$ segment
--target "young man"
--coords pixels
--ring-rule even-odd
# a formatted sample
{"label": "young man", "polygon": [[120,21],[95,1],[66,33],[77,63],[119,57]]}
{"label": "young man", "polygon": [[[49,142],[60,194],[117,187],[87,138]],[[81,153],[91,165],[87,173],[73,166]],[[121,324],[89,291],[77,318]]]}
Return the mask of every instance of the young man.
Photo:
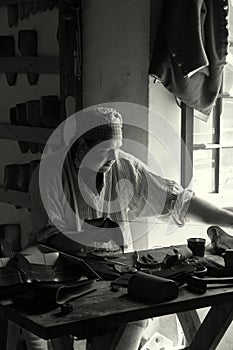
{"label": "young man", "polygon": [[[112,254],[133,250],[133,241],[130,229],[129,222],[139,217],[158,216],[170,216],[176,224],[183,225],[187,214],[208,224],[215,225],[229,226],[233,225],[233,214],[226,210],[220,209],[197,197],[188,189],[184,189],[175,182],[158,176],[142,162],[133,156],[121,150],[122,142],[122,117],[115,109],[102,107],[87,109],[77,120],[77,130],[82,131],[78,138],[73,144],[65,158],[62,174],[62,181],[58,181],[60,174],[56,165],[51,169],[51,157],[44,160],[44,169],[49,168],[49,180],[39,177],[39,168],[34,173],[30,185],[31,211],[33,230],[30,240],[31,244],[42,242],[61,251],[80,256],[85,255],[89,252],[105,251]],[[137,350],[145,322],[139,322],[120,327],[117,333],[91,339],[88,349],[110,350],[117,349]],[[116,230],[103,227],[93,227],[84,220],[95,220],[99,218],[109,218],[120,226],[123,236],[123,245],[115,236]],[[54,156],[59,160],[59,152]]]}
{"label": "young man", "polygon": [[[131,232],[128,222],[144,216],[171,216],[176,224],[183,225],[187,214],[208,224],[224,226],[233,226],[233,214],[226,210],[220,209],[197,197],[188,189],[184,189],[172,180],[165,179],[157,175],[143,163],[133,156],[121,150],[122,142],[122,117],[115,109],[100,107],[86,110],[77,120],[77,130],[84,130],[73,144],[64,161],[62,179],[62,186],[59,180],[59,172],[57,166],[51,167],[51,156],[45,160],[44,170],[48,164],[49,180],[47,175],[39,189],[39,168],[34,172],[29,189],[32,208],[31,214],[33,229],[30,243],[44,242],[60,250],[79,255],[91,250],[96,250],[102,245],[109,251],[117,249],[116,244],[106,237],[106,229],[99,227],[93,228],[85,223],[85,219],[109,218],[118,223],[122,230],[124,238],[125,252],[133,249]],[[40,194],[40,188],[44,194],[42,202]],[[60,151],[54,156],[60,158]]]}

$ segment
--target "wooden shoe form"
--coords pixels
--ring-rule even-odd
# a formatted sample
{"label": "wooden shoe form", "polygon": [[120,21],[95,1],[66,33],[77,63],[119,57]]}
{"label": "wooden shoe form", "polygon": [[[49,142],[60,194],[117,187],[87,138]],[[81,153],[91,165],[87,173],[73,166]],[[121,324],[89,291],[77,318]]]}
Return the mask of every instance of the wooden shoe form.
{"label": "wooden shoe form", "polygon": [[10,28],[17,25],[19,17],[18,8],[16,4],[12,4],[14,5],[7,5],[7,11],[8,25]]}
{"label": "wooden shoe form", "polygon": [[41,120],[44,127],[52,128],[56,127],[60,124],[61,120],[60,113],[60,102],[59,98],[55,95],[48,95],[46,96],[41,96],[40,100]]}
{"label": "wooden shoe form", "polygon": [[17,186],[18,190],[24,192],[28,192],[28,188],[30,181],[30,163],[27,163],[23,164],[18,164],[18,171]]}
{"label": "wooden shoe form", "polygon": [[26,116],[28,124],[29,125],[35,127],[41,127],[42,125],[40,114],[40,100],[33,100],[26,102]]}
{"label": "wooden shoe form", "polygon": [[[37,56],[37,32],[34,30],[20,30],[18,33],[18,48],[20,52],[23,57],[32,57]],[[35,73],[29,72],[27,74],[27,78],[30,85],[36,85],[38,81],[39,77],[39,75]]]}
{"label": "wooden shoe form", "polygon": [[6,189],[18,190],[17,181],[18,177],[18,173],[19,169],[18,168],[18,164],[6,164],[4,170],[4,185]]}
{"label": "wooden shoe form", "polygon": [[[10,114],[10,123],[13,125],[18,125],[17,118],[17,114],[16,107],[12,107],[9,112]],[[28,144],[27,142],[23,141],[18,141],[18,144],[21,152],[23,153],[27,153],[29,149]]]}
{"label": "wooden shoe form", "polygon": [[25,18],[25,7],[24,3],[19,3],[18,6],[19,19],[22,20]]}
{"label": "wooden shoe form", "polygon": [[[28,123],[26,109],[26,103],[25,103],[16,104],[17,121],[18,125],[26,126],[30,125]],[[31,152],[32,153],[34,154],[38,152],[37,145],[38,144],[30,142],[29,141],[28,146]]]}
{"label": "wooden shoe form", "polygon": [[[0,57],[14,57],[15,55],[15,44],[14,37],[12,36],[6,35],[2,35],[4,36],[0,36]],[[12,86],[16,84],[17,78],[17,74],[15,73],[7,73],[6,71],[6,78],[9,85]]]}

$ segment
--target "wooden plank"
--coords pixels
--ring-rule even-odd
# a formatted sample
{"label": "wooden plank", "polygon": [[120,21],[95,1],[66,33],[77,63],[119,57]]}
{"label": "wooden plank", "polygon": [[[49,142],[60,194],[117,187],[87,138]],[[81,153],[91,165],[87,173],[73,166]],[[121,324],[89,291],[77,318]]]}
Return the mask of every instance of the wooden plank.
{"label": "wooden plank", "polygon": [[[213,143],[221,145],[220,144],[220,128],[221,126],[220,119],[222,112],[222,99],[217,99],[216,102],[215,106],[213,110],[213,127],[215,131],[212,138],[213,138]],[[214,193],[219,193],[220,172],[220,149],[216,149],[216,151],[212,153],[212,162],[213,160],[215,164],[214,173]]]}
{"label": "wooden plank", "polygon": [[24,4],[27,3],[32,3],[35,1],[33,0],[0,0],[0,6],[9,5],[19,4],[24,3]]}
{"label": "wooden plank", "polygon": [[[69,3],[64,1],[60,0],[58,8],[59,16],[59,42],[60,64],[60,88],[61,112],[62,120],[68,117],[76,111],[83,109],[82,65],[82,34],[81,30],[82,26],[81,19],[81,1],[77,0],[75,5],[76,9],[71,9]],[[71,112],[69,106],[69,101],[72,101],[73,96],[72,110]]]}
{"label": "wooden plank", "polygon": [[[207,336],[205,332],[217,334],[220,338],[230,321],[233,308],[232,298],[233,296],[233,286],[217,288],[209,288],[205,294],[197,295],[190,292],[184,287],[179,288],[179,297],[167,302],[156,304],[134,300],[128,297],[126,289],[122,289],[115,293],[111,291],[109,281],[99,281],[96,286],[96,290],[91,294],[70,302],[73,308],[72,312],[61,317],[59,315],[60,308],[54,309],[45,313],[37,314],[32,315],[32,310],[27,314],[25,306],[20,310],[13,306],[4,306],[0,305],[0,313],[5,311],[9,319],[29,330],[46,340],[71,334],[75,335],[82,339],[93,333],[96,335],[108,330],[117,325],[138,320],[191,310],[215,305],[207,315],[207,322],[205,327],[200,326],[202,337],[198,337],[200,341]],[[154,254],[158,253],[158,260],[163,256],[171,251],[173,247],[165,247],[167,248],[148,250],[143,253],[148,253]],[[128,253],[119,258],[120,261],[127,262],[131,265],[133,264],[133,253]],[[214,349],[207,347],[209,342],[206,347],[193,347],[193,349]],[[216,256],[211,256],[214,260]],[[198,321],[194,317],[194,322]]]}
{"label": "wooden plank", "polygon": [[[93,329],[98,334],[115,326],[129,322],[186,311],[214,305],[220,305],[220,309],[222,303],[231,302],[233,295],[233,287],[210,289],[203,295],[196,295],[187,291],[185,288],[182,288],[178,298],[171,301],[158,304],[146,303],[147,302],[133,300],[128,297],[126,288],[114,293],[110,289],[109,281],[99,281],[96,290],[89,297],[88,295],[76,300],[72,301],[73,311],[70,313],[61,317],[58,316],[59,308],[53,310],[43,314],[32,315],[25,312],[25,308],[20,312],[10,307],[7,311],[9,319],[13,321],[45,339],[50,339],[63,336],[70,334],[76,335],[80,339],[85,339],[88,335],[93,334]],[[193,349],[203,349],[200,346]],[[214,318],[219,318],[216,314]]]}
{"label": "wooden plank", "polygon": [[227,329],[232,322],[233,312],[233,305],[232,301],[227,303],[218,305],[212,307],[209,311],[207,315],[201,325],[189,349],[192,350],[200,349],[205,350],[215,350]]}
{"label": "wooden plank", "polygon": [[[54,129],[44,128],[38,127],[22,126],[6,124],[0,124],[0,138],[4,139],[8,139],[17,141],[18,140],[31,142],[46,143],[51,135],[54,131]],[[61,137],[59,131],[57,132],[56,141],[55,139],[57,146],[61,141]]]}
{"label": "wooden plank", "polygon": [[25,207],[29,209],[31,208],[29,197],[28,193],[11,190],[6,190],[5,188],[1,187],[0,188],[0,202],[4,202],[5,203],[14,205],[18,207]]}
{"label": "wooden plank", "polygon": [[181,136],[183,143],[182,141],[181,148],[181,185],[186,188],[189,184],[192,178],[193,172],[193,119],[194,117],[193,108],[189,107],[183,103],[181,105]]}
{"label": "wooden plank", "polygon": [[54,57],[50,56],[52,57],[0,57],[0,73],[7,73],[5,72],[13,73],[25,73],[30,72],[37,73],[41,73],[58,74],[60,70],[59,65],[59,58],[54,56]]}
{"label": "wooden plank", "polygon": [[189,311],[177,313],[177,316],[181,324],[187,343],[187,345],[191,344],[192,341],[201,324],[199,317],[196,310],[191,310]]}
{"label": "wooden plank", "polygon": [[66,337],[61,337],[52,339],[51,341],[54,349],[59,350],[65,350],[63,349],[70,350],[74,350],[73,343],[73,337],[71,336],[64,336]]}

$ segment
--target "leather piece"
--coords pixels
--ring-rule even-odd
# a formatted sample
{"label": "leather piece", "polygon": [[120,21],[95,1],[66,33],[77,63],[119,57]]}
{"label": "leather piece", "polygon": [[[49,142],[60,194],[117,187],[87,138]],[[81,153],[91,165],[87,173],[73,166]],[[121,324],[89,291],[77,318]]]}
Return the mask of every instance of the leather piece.
{"label": "leather piece", "polygon": [[133,274],[128,283],[128,293],[130,297],[141,300],[146,301],[151,301],[157,303],[167,301],[176,298],[178,295],[178,287],[174,281],[156,276],[149,275],[142,272],[138,272]]}

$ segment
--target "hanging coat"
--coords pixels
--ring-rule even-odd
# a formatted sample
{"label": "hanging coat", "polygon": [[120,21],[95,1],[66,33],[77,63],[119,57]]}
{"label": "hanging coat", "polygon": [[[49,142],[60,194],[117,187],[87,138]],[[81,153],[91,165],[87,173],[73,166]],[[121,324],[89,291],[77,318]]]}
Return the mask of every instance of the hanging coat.
{"label": "hanging coat", "polygon": [[222,72],[226,63],[226,59],[228,43],[228,22],[227,18],[228,12],[228,0],[164,0],[163,7],[160,18],[160,22],[153,47],[153,51],[149,73],[155,76],[165,87],[182,101],[188,105],[208,115],[209,115],[214,105],[220,89],[222,78]]}

